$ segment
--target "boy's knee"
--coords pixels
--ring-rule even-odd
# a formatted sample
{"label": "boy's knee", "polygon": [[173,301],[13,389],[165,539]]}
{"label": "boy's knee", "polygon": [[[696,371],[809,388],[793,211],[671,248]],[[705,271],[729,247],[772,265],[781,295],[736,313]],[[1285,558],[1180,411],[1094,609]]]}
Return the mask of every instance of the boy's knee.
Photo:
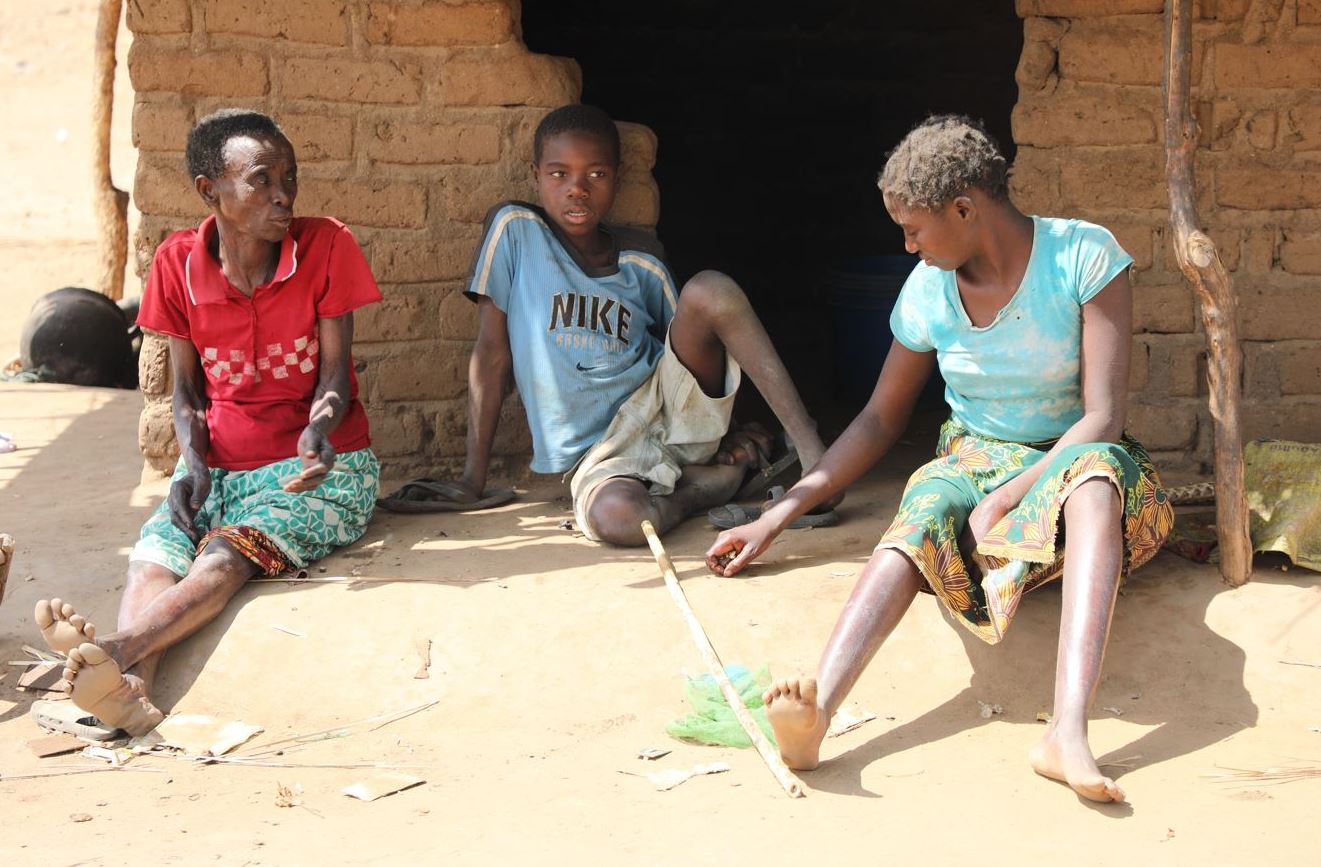
{"label": "boy's knee", "polygon": [[693,276],[684,286],[680,294],[680,304],[696,308],[708,318],[729,313],[747,306],[747,298],[740,286],[730,277],[722,272],[711,270],[704,270]]}
{"label": "boy's knee", "polygon": [[637,492],[612,485],[597,492],[588,507],[586,516],[597,539],[608,544],[629,547],[635,547],[645,544],[646,540],[640,525],[644,519],[656,524],[659,517],[649,495],[644,492],[639,496]]}

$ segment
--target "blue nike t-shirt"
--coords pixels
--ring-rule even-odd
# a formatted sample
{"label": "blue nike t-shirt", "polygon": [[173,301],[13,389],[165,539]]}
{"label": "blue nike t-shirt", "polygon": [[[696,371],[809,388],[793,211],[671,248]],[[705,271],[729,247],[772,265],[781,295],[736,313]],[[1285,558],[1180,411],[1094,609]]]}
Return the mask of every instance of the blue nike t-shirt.
{"label": "blue nike t-shirt", "polygon": [[952,417],[971,431],[1006,441],[1030,443],[1057,439],[1082,417],[1081,370],[1082,307],[1134,262],[1106,228],[1078,219],[1033,217],[1034,237],[1028,265],[1019,288],[988,326],[974,326],[963,308],[955,274],[920,262],[908,277],[890,318],[892,334],[907,348],[920,352],[935,351]]}
{"label": "blue nike t-shirt", "polygon": [[505,202],[490,210],[466,294],[474,300],[487,296],[506,316],[515,380],[528,416],[535,451],[530,469],[539,473],[562,473],[572,468],[586,451],[601,438],[620,406],[651,375],[664,349],[665,332],[678,304],[674,284],[655,240],[640,233],[607,227],[616,244],[615,264],[599,269],[588,268],[539,207],[519,202]]}

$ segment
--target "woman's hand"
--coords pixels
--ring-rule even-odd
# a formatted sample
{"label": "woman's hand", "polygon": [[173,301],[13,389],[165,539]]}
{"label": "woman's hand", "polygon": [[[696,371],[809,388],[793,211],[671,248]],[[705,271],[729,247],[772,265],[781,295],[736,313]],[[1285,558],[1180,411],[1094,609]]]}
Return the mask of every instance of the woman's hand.
{"label": "woman's hand", "polygon": [[707,565],[713,573],[731,578],[767,550],[779,531],[763,518],[756,521],[721,532],[705,556]]}
{"label": "woman's hand", "polygon": [[1003,487],[989,494],[974,507],[967,520],[967,529],[972,535],[975,542],[980,542],[1001,519],[1018,504],[1019,498]]}
{"label": "woman's hand", "polygon": [[301,472],[284,483],[283,490],[290,493],[311,491],[321,484],[334,465],[336,454],[327,434],[314,424],[309,424],[300,435],[297,448],[303,467]]}
{"label": "woman's hand", "polygon": [[172,523],[186,534],[195,544],[201,541],[202,533],[196,526],[195,521],[197,514],[205,503],[211,490],[211,481],[209,473],[206,469],[190,471],[172,483],[168,497],[168,502]]}

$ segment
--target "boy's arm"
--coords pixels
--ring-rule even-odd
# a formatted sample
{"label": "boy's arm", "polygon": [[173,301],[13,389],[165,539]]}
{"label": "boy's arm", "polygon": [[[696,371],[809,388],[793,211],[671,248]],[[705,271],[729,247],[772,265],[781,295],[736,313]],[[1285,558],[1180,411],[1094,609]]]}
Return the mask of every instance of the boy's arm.
{"label": "boy's arm", "polygon": [[467,487],[475,498],[481,498],[485,488],[490,456],[505,392],[512,366],[512,354],[509,341],[506,314],[488,297],[477,298],[479,309],[479,330],[469,367],[468,421],[465,468],[460,482]]}

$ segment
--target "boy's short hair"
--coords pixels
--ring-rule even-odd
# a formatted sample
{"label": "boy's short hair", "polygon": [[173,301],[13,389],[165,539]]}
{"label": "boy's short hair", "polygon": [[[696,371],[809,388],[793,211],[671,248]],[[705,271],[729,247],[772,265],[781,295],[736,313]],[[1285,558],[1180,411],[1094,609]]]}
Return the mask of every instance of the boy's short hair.
{"label": "boy's short hair", "polygon": [[533,146],[533,163],[540,163],[545,141],[554,136],[566,133],[581,133],[594,136],[606,144],[613,156],[614,164],[619,165],[621,153],[621,143],[617,126],[607,113],[596,107],[579,103],[574,103],[554,109],[541,120],[535,132]]}
{"label": "boy's short hair", "polygon": [[216,111],[198,120],[189,133],[186,146],[185,160],[190,179],[202,176],[215,180],[222,176],[226,169],[223,150],[227,142],[236,137],[250,137],[254,138],[277,137],[288,141],[287,137],[276,121],[267,115],[247,109],[228,108]]}
{"label": "boy's short hair", "polygon": [[980,122],[963,115],[946,114],[929,117],[907,134],[889,155],[878,180],[878,185],[884,195],[910,208],[937,210],[972,188],[980,189],[993,199],[1008,199],[1008,164],[997,143]]}

